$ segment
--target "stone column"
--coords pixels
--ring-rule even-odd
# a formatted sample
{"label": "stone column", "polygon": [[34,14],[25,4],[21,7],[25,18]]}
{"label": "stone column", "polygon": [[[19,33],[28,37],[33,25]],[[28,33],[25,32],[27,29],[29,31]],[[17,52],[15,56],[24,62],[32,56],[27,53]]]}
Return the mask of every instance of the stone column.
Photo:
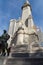
{"label": "stone column", "polygon": [[10,46],[12,35],[13,37],[14,25],[14,20],[12,20],[14,19],[10,20],[10,23],[8,33],[10,35],[10,39],[6,42],[8,42],[8,46]]}
{"label": "stone column", "polygon": [[16,31],[16,27],[17,23],[16,25],[16,20],[14,20],[14,29],[13,27],[14,31],[13,29],[13,36]]}
{"label": "stone column", "polygon": [[18,34],[17,39],[17,45],[22,45],[23,43],[23,34]]}
{"label": "stone column", "polygon": [[29,16],[30,14],[31,16],[31,10],[29,6],[23,8],[22,17],[22,21],[23,19],[24,23]]}
{"label": "stone column", "polygon": [[10,20],[10,23],[8,33],[12,36],[13,35],[14,27],[14,20],[12,20],[14,19]]}

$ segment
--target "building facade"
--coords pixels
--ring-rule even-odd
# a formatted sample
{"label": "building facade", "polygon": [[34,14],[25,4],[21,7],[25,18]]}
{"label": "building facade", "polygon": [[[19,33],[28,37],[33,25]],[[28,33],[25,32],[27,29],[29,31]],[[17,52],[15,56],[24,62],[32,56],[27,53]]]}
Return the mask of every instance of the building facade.
{"label": "building facade", "polygon": [[[24,4],[21,8],[22,9],[22,16],[17,20],[16,19],[12,19],[10,20],[9,30],[8,30],[8,33],[10,35],[10,39],[8,40],[9,47],[11,45],[14,44],[14,46],[17,46],[17,45],[27,45],[28,47],[27,49],[30,49],[31,50],[30,52],[34,52],[32,50],[36,50],[36,49],[39,49],[40,47],[39,43],[41,43],[41,30],[34,24],[33,17],[32,17],[32,9],[31,6],[28,0]],[[32,49],[32,48],[34,48]],[[37,48],[36,48],[37,47]],[[34,49],[35,48],[35,49]]]}

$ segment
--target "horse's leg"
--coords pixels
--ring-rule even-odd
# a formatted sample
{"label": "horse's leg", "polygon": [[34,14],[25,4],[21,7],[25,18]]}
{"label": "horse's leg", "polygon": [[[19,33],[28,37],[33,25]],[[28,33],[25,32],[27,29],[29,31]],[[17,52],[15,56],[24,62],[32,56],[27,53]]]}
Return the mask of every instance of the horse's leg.
{"label": "horse's leg", "polygon": [[1,53],[1,48],[0,50],[0,55]]}
{"label": "horse's leg", "polygon": [[8,57],[8,43],[6,43],[5,47],[7,54]]}
{"label": "horse's leg", "polygon": [[0,49],[0,54],[1,56],[2,49]]}
{"label": "horse's leg", "polygon": [[2,56],[5,56],[6,55],[5,50],[5,48],[3,48],[2,51]]}
{"label": "horse's leg", "polygon": [[1,44],[0,46],[0,55],[1,53]]}
{"label": "horse's leg", "polygon": [[6,44],[7,46],[6,45],[7,56],[9,56],[10,50],[10,46],[8,49],[8,43]]}
{"label": "horse's leg", "polygon": [[10,53],[10,49],[12,48],[8,48],[7,51],[7,55],[8,57]]}

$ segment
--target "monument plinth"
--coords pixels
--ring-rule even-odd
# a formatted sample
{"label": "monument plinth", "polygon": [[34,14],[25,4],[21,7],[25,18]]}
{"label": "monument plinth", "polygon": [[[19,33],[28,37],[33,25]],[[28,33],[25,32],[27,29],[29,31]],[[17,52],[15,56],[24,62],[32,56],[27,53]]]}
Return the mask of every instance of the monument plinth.
{"label": "monument plinth", "polygon": [[[36,40],[38,39],[37,36],[35,36],[35,34],[31,34],[35,38],[28,42],[32,42],[32,40],[34,41],[34,43],[28,43],[26,44],[26,43],[19,44],[18,42],[16,45],[13,45],[11,44],[11,51],[9,57],[6,59],[6,62],[5,65],[34,65],[34,64],[38,65],[39,64],[41,65],[42,61],[43,58],[42,57],[43,57],[43,53],[40,47],[40,48],[38,43],[35,43]],[[33,44],[33,46],[35,46],[36,48],[35,48],[34,49],[32,48],[32,44]],[[29,37],[29,38],[32,38],[32,37]],[[12,40],[13,42],[12,42],[13,43],[14,41]],[[26,36],[26,33],[25,36]],[[24,34],[23,34],[24,35]],[[35,37],[34,36],[35,36]],[[17,40],[18,40],[18,39]],[[20,40],[19,41],[20,41]],[[25,41],[26,41],[26,40]],[[42,59],[41,59],[42,58]]]}

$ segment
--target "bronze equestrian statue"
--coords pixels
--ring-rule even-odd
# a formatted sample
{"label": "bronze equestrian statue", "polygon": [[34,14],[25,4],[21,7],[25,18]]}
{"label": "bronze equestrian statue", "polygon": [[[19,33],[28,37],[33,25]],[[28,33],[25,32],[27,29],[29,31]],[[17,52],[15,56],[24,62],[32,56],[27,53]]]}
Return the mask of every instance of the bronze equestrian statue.
{"label": "bronze equestrian statue", "polygon": [[7,56],[9,56],[10,50],[10,48],[8,48],[8,43],[7,42],[10,37],[5,29],[4,32],[2,36],[0,38],[0,50],[1,56],[5,56],[7,51]]}

